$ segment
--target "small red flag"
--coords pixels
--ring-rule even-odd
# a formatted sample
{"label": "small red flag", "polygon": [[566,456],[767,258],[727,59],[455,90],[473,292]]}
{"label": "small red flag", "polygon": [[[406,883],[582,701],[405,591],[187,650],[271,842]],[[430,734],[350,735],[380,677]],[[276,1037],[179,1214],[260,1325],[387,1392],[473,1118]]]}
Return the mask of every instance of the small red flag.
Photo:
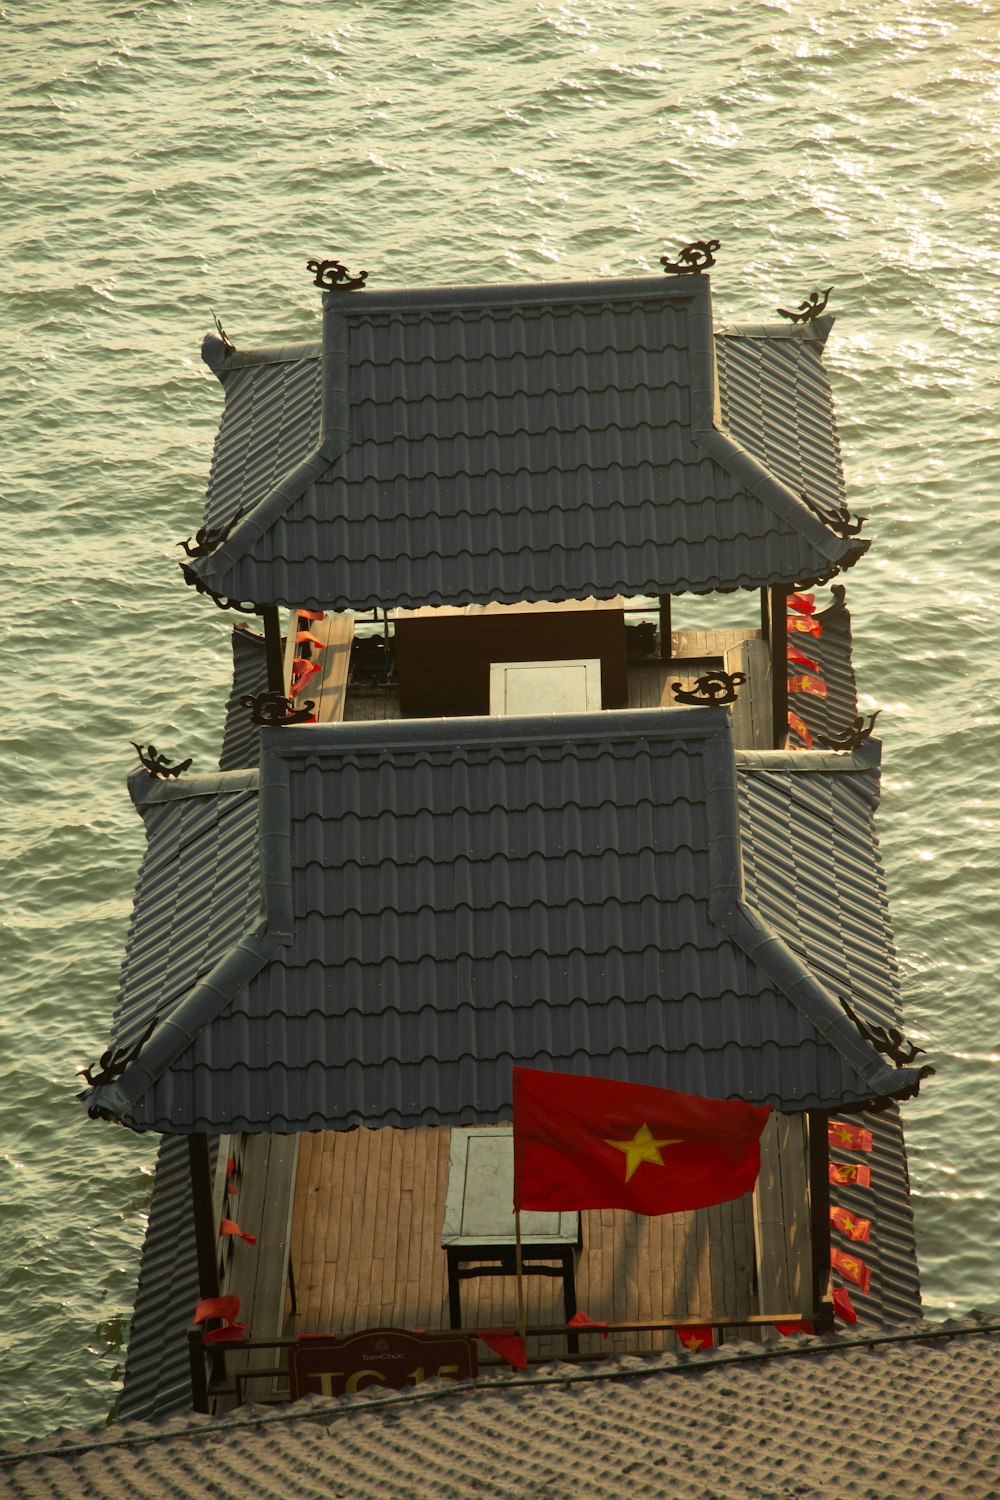
{"label": "small red flag", "polygon": [[684,1348],[695,1352],[715,1347],[714,1329],[709,1325],[691,1326],[674,1329],[678,1339]]}
{"label": "small red flag", "polygon": [[797,1334],[809,1335],[813,1333],[813,1323],[809,1320],[805,1320],[799,1323],[776,1323],[772,1326],[785,1337]]}
{"label": "small red flag", "polygon": [[568,1321],[567,1327],[580,1328],[602,1329],[602,1339],[608,1339],[607,1323],[591,1319],[584,1311],[578,1310]]}
{"label": "small red flag", "polygon": [[802,614],[812,615],[816,610],[814,593],[794,592],[787,595],[787,605],[789,609]]}
{"label": "small red flag", "polygon": [[833,1303],[835,1312],[845,1323],[852,1324],[858,1322],[858,1316],[853,1306],[847,1289],[843,1287],[838,1287],[833,1290]]}
{"label": "small red flag", "polygon": [[203,1342],[208,1343],[243,1342],[247,1324],[237,1322],[228,1326],[207,1332],[203,1336]]}
{"label": "small red flag", "polygon": [[788,725],[802,741],[806,749],[812,748],[812,737],[807,725],[798,714],[789,709],[788,716]]}
{"label": "small red flag", "polygon": [[296,633],[295,638],[296,644],[300,644],[307,643],[313,646],[318,650],[325,650],[325,643],[313,633],[309,631],[300,630]]}
{"label": "small red flag", "polygon": [[514,1207],[521,1209],[573,1210],[587,1208],[621,1208],[652,1215],[702,1207],[739,1197],[753,1188],[760,1166],[759,1140],[771,1107],[709,1098],[606,1079],[514,1067],[513,1078]]}
{"label": "small red flag", "polygon": [[192,1320],[195,1325],[211,1319],[222,1318],[228,1323],[232,1324],[235,1320],[240,1308],[240,1298],[234,1294],[228,1294],[221,1296],[203,1299],[197,1304]]}
{"label": "small red flag", "polygon": [[517,1335],[502,1332],[492,1333],[477,1332],[477,1336],[514,1368],[523,1369],[527,1367],[526,1351],[524,1341]]}
{"label": "small red flag", "polygon": [[228,1218],[223,1218],[220,1224],[219,1235],[221,1237],[228,1235],[236,1236],[251,1244],[256,1244],[256,1237],[242,1231],[236,1222]]}
{"label": "small red flag", "polygon": [[787,658],[790,663],[804,666],[812,672],[820,672],[821,668],[819,663],[799,650],[795,646],[790,645],[787,650]]}
{"label": "small red flag", "polygon": [[797,675],[789,674],[787,680],[787,689],[790,694],[799,693],[822,697],[827,697],[827,686],[819,677],[806,673]]}
{"label": "small red flag", "polygon": [[866,1263],[858,1257],[846,1253],[834,1248],[831,1252],[831,1262],[833,1269],[846,1279],[857,1285],[864,1294],[868,1293],[870,1281],[870,1270]]}
{"label": "small red flag", "polygon": [[822,636],[823,630],[821,622],[816,618],[804,615],[790,615],[787,619],[787,630],[789,634],[804,634],[816,637]]}
{"label": "small red flag", "polygon": [[855,1126],[843,1121],[831,1120],[828,1123],[828,1139],[830,1144],[842,1149],[870,1152],[872,1148],[872,1136],[870,1131],[859,1126]]}
{"label": "small red flag", "polygon": [[856,1163],[843,1163],[832,1161],[829,1164],[829,1177],[831,1184],[843,1186],[850,1186],[854,1185],[866,1188],[870,1187],[871,1176],[870,1169],[867,1165]]}
{"label": "small red flag", "polygon": [[846,1235],[853,1241],[868,1243],[870,1238],[871,1221],[853,1214],[840,1206],[830,1206],[830,1217],[832,1225]]}

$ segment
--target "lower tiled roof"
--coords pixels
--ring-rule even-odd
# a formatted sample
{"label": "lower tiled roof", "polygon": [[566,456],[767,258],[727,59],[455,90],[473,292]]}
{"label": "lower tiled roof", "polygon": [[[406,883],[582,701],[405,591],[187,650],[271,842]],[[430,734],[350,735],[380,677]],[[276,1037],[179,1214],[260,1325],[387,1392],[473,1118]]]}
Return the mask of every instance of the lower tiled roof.
{"label": "lower tiled roof", "polygon": [[621,1496],[713,1500],[874,1500],[981,1500],[996,1495],[1000,1458],[1000,1323],[970,1321],[937,1327],[899,1328],[875,1334],[730,1345],[707,1355],[629,1357],[597,1369],[555,1365],[457,1387],[443,1380],[402,1392],[367,1393],[334,1401],[315,1397],[281,1408],[245,1408],[222,1420],[185,1414],[155,1425],[133,1422],[99,1432],[64,1433],[0,1449],[0,1483],[24,1498],[101,1496],[101,1500],[199,1500],[206,1494],[248,1494],[256,1500],[287,1500],[290,1495],[466,1500],[471,1496],[620,1500]]}

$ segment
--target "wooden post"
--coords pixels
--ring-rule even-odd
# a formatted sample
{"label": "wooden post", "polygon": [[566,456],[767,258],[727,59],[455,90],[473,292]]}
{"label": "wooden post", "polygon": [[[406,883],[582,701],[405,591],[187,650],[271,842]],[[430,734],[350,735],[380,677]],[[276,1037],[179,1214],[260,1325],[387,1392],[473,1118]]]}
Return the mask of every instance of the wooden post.
{"label": "wooden post", "polygon": [[205,1351],[201,1327],[191,1327],[188,1331],[188,1342],[193,1411],[204,1413],[210,1412],[206,1371]]}
{"label": "wooden post", "polygon": [[667,594],[659,596],[660,659],[664,661],[670,661],[672,654],[672,635],[671,596]]}
{"label": "wooden post", "polygon": [[775,749],[784,748],[788,730],[787,651],[787,588],[775,587],[770,590],[770,631],[772,694],[772,741]]}
{"label": "wooden post", "polygon": [[285,693],[284,678],[284,665],[281,640],[281,631],[279,613],[277,606],[266,606],[261,609],[265,632],[265,651],[267,667],[268,687],[269,692]]}
{"label": "wooden post", "polygon": [[769,640],[770,636],[769,601],[767,588],[765,587],[760,589],[760,604],[761,634],[762,638],[765,642]]}
{"label": "wooden post", "polygon": [[203,1133],[193,1133],[188,1137],[192,1190],[192,1199],[200,1293],[201,1298],[217,1297],[220,1293],[218,1266],[218,1232],[213,1201],[211,1163],[208,1137]]}
{"label": "wooden post", "polygon": [[524,1295],[520,1210],[515,1208],[515,1261],[518,1313],[519,1334],[523,1342],[526,1335],[526,1321]]}
{"label": "wooden post", "polygon": [[807,1113],[809,1150],[809,1190],[812,1260],[812,1288],[813,1306],[817,1314],[816,1333],[830,1332],[833,1326],[832,1317],[825,1313],[824,1304],[829,1294],[831,1257],[828,1126],[828,1112],[810,1109]]}

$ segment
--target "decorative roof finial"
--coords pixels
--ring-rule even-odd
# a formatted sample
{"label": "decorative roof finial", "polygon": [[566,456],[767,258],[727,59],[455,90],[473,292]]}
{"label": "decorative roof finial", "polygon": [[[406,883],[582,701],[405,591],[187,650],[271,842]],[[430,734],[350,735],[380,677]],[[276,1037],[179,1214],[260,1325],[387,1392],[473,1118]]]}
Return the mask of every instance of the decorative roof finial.
{"label": "decorative roof finial", "polygon": [[736,701],[738,695],[735,689],[746,681],[745,673],[739,672],[730,674],[720,670],[713,670],[696,679],[693,690],[685,690],[681,682],[672,683],[671,687],[676,703],[703,706],[719,706]]}
{"label": "decorative roof finial", "polygon": [[369,273],[364,270],[353,276],[343,264],[336,260],[309,260],[306,268],[314,273],[314,284],[326,290],[347,291],[363,288]]}
{"label": "decorative roof finial", "polygon": [[830,294],[834,288],[830,286],[821,293],[815,290],[810,293],[808,298],[799,304],[798,309],[794,311],[781,308],[777,309],[778,314],[794,323],[808,323],[819,317],[826,308]]}
{"label": "decorative roof finial", "polygon": [[689,243],[683,247],[676,262],[670,261],[667,256],[662,256],[659,261],[668,274],[698,274],[715,264],[714,252],[720,248],[720,241],[716,239]]}
{"label": "decorative roof finial", "polygon": [[136,750],[141,763],[148,773],[156,779],[163,780],[180,776],[192,765],[192,757],[176,765],[172,764],[167,757],[158,751],[153,743],[144,746],[134,742],[130,742]]}

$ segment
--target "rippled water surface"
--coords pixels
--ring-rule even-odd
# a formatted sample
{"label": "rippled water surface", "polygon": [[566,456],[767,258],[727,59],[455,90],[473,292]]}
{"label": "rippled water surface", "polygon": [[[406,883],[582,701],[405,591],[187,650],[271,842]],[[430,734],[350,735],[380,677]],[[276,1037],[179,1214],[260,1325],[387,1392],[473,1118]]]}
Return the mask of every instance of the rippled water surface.
{"label": "rippled water surface", "polygon": [[900,949],[908,1026],[940,1071],[906,1112],[927,1311],[996,1305],[998,1019],[997,778],[1000,701],[996,664],[1000,472],[996,435],[1000,13],[992,0],[661,4],[395,0],[238,6],[203,0],[67,7],[25,0],[0,10],[3,209],[4,601],[3,985],[0,1141],[6,1281],[0,1335],[9,1350],[0,1432],[24,1434],[102,1421],[115,1393],[150,1185],[152,1145],[121,1130],[87,1121],[73,1101],[75,1071],[104,1047],[142,833],[122,785],[138,738],[212,766],[229,670],[228,619],[181,584],[175,540],[195,530],[222,393],[197,356],[215,310],[238,346],[317,334],[319,306],[304,260],[337,254],[381,285],[581,278],[657,272],[660,254],[708,234],[723,241],[712,287],[718,319],[755,321],[831,282],[838,323],[829,345],[853,507],[868,514],[874,548],[848,580],[861,688],[883,713],[886,771],[881,830]]}

